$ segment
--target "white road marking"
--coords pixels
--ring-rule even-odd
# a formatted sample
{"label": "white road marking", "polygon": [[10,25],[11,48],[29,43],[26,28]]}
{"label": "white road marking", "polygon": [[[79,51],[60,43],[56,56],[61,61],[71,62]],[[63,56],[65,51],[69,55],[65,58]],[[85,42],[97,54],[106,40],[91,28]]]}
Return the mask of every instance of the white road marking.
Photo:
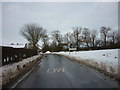
{"label": "white road marking", "polygon": [[51,73],[60,72],[64,72],[64,68],[49,68],[47,71],[47,73]]}
{"label": "white road marking", "polygon": [[47,73],[54,73],[55,71],[55,69],[53,68],[49,68],[47,71]]}
{"label": "white road marking", "polygon": [[55,68],[55,70],[54,68],[55,72],[64,72],[64,68]]}

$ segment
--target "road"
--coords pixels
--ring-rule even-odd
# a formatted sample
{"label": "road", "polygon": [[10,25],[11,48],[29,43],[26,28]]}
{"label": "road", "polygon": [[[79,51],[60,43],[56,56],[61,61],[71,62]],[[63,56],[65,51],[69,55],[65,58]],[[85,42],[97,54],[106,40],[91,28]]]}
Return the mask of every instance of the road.
{"label": "road", "polygon": [[66,58],[62,56],[59,56],[50,54],[46,54],[42,61],[42,62],[35,66],[35,67],[29,75],[16,86],[16,88],[118,88],[118,82],[112,79],[111,79],[103,74],[93,69],[79,63],[77,63],[73,62]]}

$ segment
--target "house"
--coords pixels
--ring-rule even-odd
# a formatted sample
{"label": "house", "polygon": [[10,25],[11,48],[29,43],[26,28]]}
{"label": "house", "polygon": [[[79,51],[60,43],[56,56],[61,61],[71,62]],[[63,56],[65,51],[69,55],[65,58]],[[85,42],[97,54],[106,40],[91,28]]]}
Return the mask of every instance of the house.
{"label": "house", "polygon": [[26,43],[24,48],[28,49],[32,49],[32,45],[30,43]]}

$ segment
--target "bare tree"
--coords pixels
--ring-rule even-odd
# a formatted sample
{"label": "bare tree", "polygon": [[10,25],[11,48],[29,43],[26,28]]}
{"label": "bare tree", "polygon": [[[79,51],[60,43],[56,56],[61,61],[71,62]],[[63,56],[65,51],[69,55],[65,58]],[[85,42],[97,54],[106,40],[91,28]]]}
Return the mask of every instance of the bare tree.
{"label": "bare tree", "polygon": [[74,34],[72,33],[70,33],[69,39],[71,44],[75,43],[75,41]]}
{"label": "bare tree", "polygon": [[101,39],[97,39],[95,42],[96,46],[99,47],[103,46],[102,40]]}
{"label": "bare tree", "polygon": [[49,50],[49,38],[47,34],[45,34],[42,38],[43,44],[42,48],[42,52],[50,51]]}
{"label": "bare tree", "polygon": [[37,44],[40,39],[44,36],[44,35],[43,31],[44,33],[44,29],[38,25],[36,24],[27,24],[26,26],[25,24],[20,33],[32,46],[32,49],[38,49]]}
{"label": "bare tree", "polygon": [[109,36],[111,39],[112,44],[113,44],[117,42],[117,31],[112,31]]}
{"label": "bare tree", "polygon": [[57,42],[58,46],[62,41],[62,36],[59,30],[55,30],[57,31],[53,31],[52,34],[52,39]]}
{"label": "bare tree", "polygon": [[91,33],[91,38],[92,46],[94,47],[95,46],[95,42],[97,37],[97,31],[95,30],[91,30],[90,35]]}
{"label": "bare tree", "polygon": [[53,41],[57,46],[58,51],[61,49],[60,44],[61,44],[63,39],[61,34],[59,30],[55,30],[57,31],[53,31],[51,36],[52,36]]}
{"label": "bare tree", "polygon": [[90,48],[89,43],[91,43],[90,32],[88,28],[84,28],[83,33],[82,31],[83,43],[84,41],[89,49],[89,46]]}
{"label": "bare tree", "polygon": [[107,42],[107,37],[108,39],[109,31],[112,29],[110,27],[106,27],[104,26],[100,28],[101,38],[102,38],[104,42],[104,46],[106,46]]}
{"label": "bare tree", "polygon": [[66,33],[64,36],[64,43],[69,43],[70,41],[70,36],[71,34],[70,33]]}
{"label": "bare tree", "polygon": [[42,45],[47,45],[49,41],[49,36],[48,38],[47,31],[45,29],[42,34],[42,37],[41,37],[44,44]]}
{"label": "bare tree", "polygon": [[73,27],[73,34],[75,41],[76,47],[77,45],[77,49],[78,51],[80,40],[80,36],[82,28],[77,27]]}

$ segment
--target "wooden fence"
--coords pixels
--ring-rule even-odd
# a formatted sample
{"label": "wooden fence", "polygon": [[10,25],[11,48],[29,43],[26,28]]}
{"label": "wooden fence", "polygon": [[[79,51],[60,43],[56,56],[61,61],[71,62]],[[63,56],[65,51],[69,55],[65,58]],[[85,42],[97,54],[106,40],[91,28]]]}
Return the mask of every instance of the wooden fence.
{"label": "wooden fence", "polygon": [[2,47],[2,66],[12,63],[20,61],[24,59],[32,56],[37,55],[37,50],[28,49],[22,48],[18,48],[6,47]]}

